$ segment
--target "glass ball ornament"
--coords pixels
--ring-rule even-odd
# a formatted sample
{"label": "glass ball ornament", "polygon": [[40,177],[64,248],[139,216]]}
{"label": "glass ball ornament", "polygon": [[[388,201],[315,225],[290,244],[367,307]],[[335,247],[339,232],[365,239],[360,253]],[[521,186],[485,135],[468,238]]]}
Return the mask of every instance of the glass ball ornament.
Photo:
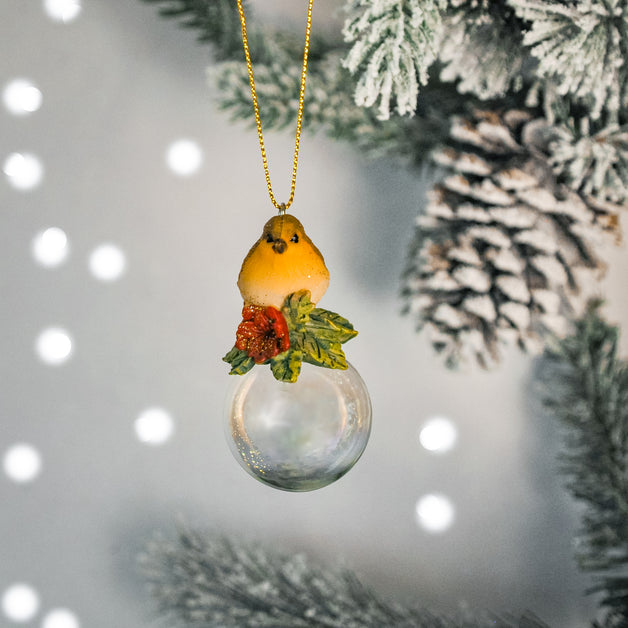
{"label": "glass ball ornament", "polygon": [[260,482],[281,490],[299,492],[315,490],[329,485],[347,473],[362,455],[370,435],[372,411],[370,398],[365,384],[356,369],[350,363],[347,370],[327,369],[304,363],[296,383],[277,382],[269,368],[255,368],[243,376],[238,376],[226,405],[226,433],[231,452],[242,467]]}

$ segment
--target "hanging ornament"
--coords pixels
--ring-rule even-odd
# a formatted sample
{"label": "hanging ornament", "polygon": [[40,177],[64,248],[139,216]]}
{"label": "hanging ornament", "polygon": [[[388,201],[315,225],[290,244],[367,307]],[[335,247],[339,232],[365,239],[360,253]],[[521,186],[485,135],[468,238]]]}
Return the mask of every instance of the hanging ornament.
{"label": "hanging ornament", "polygon": [[366,386],[354,367],[347,362],[342,345],[358,334],[351,323],[339,314],[315,306],[329,285],[329,273],[322,256],[296,217],[285,212],[294,200],[310,37],[313,0],[309,0],[290,197],[287,203],[277,203],[271,184],[248,43],[245,18],[241,0],[237,0],[256,123],[269,196],[279,213],[266,222],[261,235],[244,260],[238,279],[238,286],[244,302],[241,321],[237,328],[235,345],[222,359],[231,365],[230,374],[240,376],[230,394],[226,409],[226,428],[232,454],[246,471],[265,484],[288,491],[306,491],[324,487],[344,475],[357,461],[366,447],[371,428],[371,404]]}
{"label": "hanging ornament", "polygon": [[236,381],[227,410],[227,433],[231,451],[243,468],[254,477],[268,485],[288,491],[309,491],[327,486],[345,474],[356,462],[364,451],[369,437],[371,420],[371,406],[367,389],[355,368],[349,364],[345,370],[325,369],[306,363],[296,383],[277,382],[269,369],[255,369]]}

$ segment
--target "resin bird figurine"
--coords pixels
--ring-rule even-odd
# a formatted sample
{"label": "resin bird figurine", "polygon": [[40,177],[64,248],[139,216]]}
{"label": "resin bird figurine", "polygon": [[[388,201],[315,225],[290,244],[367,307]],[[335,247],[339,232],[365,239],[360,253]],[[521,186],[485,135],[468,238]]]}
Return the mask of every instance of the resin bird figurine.
{"label": "resin bird figurine", "polygon": [[245,303],[261,306],[272,306],[278,309],[282,307],[287,296],[299,291],[309,290],[311,303],[317,303],[329,286],[329,273],[321,253],[306,234],[302,225],[297,218],[288,214],[280,214],[271,218],[265,225],[261,236],[251,249],[244,260],[238,279],[238,287]]}

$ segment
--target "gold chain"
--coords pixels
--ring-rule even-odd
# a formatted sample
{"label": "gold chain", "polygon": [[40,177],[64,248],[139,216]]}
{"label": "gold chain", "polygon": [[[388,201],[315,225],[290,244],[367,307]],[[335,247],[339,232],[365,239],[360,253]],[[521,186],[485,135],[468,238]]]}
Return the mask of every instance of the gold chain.
{"label": "gold chain", "polygon": [[274,195],[271,182],[266,151],[264,142],[258,102],[248,42],[245,16],[241,0],[237,0],[242,32],[242,38],[246,61],[257,129],[267,186],[271,201],[281,214],[292,204],[295,192],[298,158],[302,124],[305,89],[310,39],[312,12],[313,0],[309,0],[306,27],[306,31],[298,106],[296,135],[290,197],[286,203],[278,203]]}

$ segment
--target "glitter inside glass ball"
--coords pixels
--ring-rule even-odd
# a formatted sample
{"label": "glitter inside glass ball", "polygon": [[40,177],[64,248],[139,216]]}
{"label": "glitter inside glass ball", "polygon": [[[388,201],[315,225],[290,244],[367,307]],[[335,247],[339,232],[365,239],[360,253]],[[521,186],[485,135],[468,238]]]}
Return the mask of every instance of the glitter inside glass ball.
{"label": "glitter inside glass ball", "polygon": [[371,425],[371,403],[366,386],[355,368],[350,365],[347,370],[328,369],[304,364],[296,384],[276,381],[268,367],[257,367],[238,379],[228,401],[226,411],[227,440],[236,459],[247,472],[260,481],[275,488],[290,491],[309,491],[327,486],[347,473],[362,455],[368,441]]}

